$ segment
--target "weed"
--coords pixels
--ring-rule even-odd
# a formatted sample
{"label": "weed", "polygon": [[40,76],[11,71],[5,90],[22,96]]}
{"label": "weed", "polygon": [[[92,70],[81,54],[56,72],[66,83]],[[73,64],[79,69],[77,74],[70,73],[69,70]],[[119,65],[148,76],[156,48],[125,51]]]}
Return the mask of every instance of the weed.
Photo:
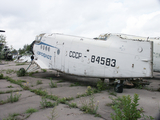
{"label": "weed", "polygon": [[76,103],[70,103],[70,105],[67,101],[66,103],[67,105],[72,108],[78,108]]}
{"label": "weed", "polygon": [[[111,118],[114,120],[137,120],[138,118],[142,118],[141,114],[143,111],[143,110],[141,107],[140,110],[137,110],[138,104],[139,106],[138,102],[139,98],[138,94],[134,94],[134,96],[133,101],[130,95],[126,96],[118,97],[117,99],[113,99],[111,96],[110,99],[112,99],[113,106],[112,107],[115,112],[115,114],[112,114],[111,112]],[[150,118],[152,118],[151,115]]]}
{"label": "weed", "polygon": [[19,115],[18,113],[14,113],[12,114],[8,114],[10,115],[6,118],[2,120],[16,120],[16,118],[15,117]]}
{"label": "weed", "polygon": [[52,79],[50,79],[51,81],[49,84],[50,87],[53,88],[57,88],[57,84],[52,81]]}
{"label": "weed", "polygon": [[51,117],[47,116],[48,119],[51,120],[57,120],[55,119],[59,116],[58,115],[55,111],[56,107],[54,107],[50,113],[51,115]]}
{"label": "weed", "polygon": [[48,94],[48,92],[47,91],[43,91],[39,89],[33,89],[35,90],[31,90],[29,91],[33,92],[38,95],[43,96],[47,96]]}
{"label": "weed", "polygon": [[9,86],[6,87],[8,88],[15,88],[11,85]]}
{"label": "weed", "polygon": [[108,89],[107,88],[106,82],[105,84],[102,80],[99,80],[97,83],[97,89],[100,91]]}
{"label": "weed", "polygon": [[5,94],[7,92],[1,91],[0,90],[0,94]]}
{"label": "weed", "polygon": [[46,98],[57,101],[59,98],[58,96],[52,95],[46,95]]}
{"label": "weed", "polygon": [[0,73],[0,79],[3,79],[4,78],[2,73],[1,75]]}
{"label": "weed", "polygon": [[27,74],[30,76],[31,76],[35,73],[33,72],[28,72]]}
{"label": "weed", "polygon": [[42,81],[43,80],[38,80],[36,84],[39,85],[39,84],[43,84]]}
{"label": "weed", "polygon": [[26,65],[25,61],[24,63],[17,63],[16,66],[22,65]]}
{"label": "weed", "polygon": [[48,71],[45,69],[41,69],[44,73]]}
{"label": "weed", "polygon": [[95,93],[98,93],[100,91],[98,89],[92,88],[90,87],[92,86],[88,86],[86,92],[83,94],[77,94],[76,98],[83,97],[91,95]]}
{"label": "weed", "polygon": [[24,90],[29,90],[30,89],[29,86],[29,82],[25,83],[24,84],[22,87]]}
{"label": "weed", "polygon": [[15,73],[16,71],[11,69],[7,69],[6,71],[6,75],[7,74]]}
{"label": "weed", "polygon": [[57,82],[57,83],[66,82],[64,80],[60,80],[58,81]]}
{"label": "weed", "polygon": [[14,80],[11,78],[7,76],[3,78],[6,79],[6,80],[11,82],[12,83],[20,85],[22,88],[22,85],[23,87],[22,82],[27,82],[23,80]]}
{"label": "weed", "polygon": [[65,96],[64,98],[58,99],[58,103],[59,102],[63,104],[65,104],[67,100],[66,100]]}
{"label": "weed", "polygon": [[21,95],[20,93],[19,95],[18,91],[13,97],[12,91],[10,97],[8,97],[7,102],[12,102],[10,103],[17,102],[18,101]]}
{"label": "weed", "polygon": [[6,101],[0,100],[0,105],[2,105],[8,102]]}
{"label": "weed", "polygon": [[117,93],[113,92],[109,92],[109,95],[117,96]]}
{"label": "weed", "polygon": [[55,102],[53,103],[51,102],[46,100],[46,97],[42,97],[42,101],[40,103],[42,108],[53,107],[57,105],[59,103]]}
{"label": "weed", "polygon": [[85,112],[85,113],[94,114],[96,115],[97,113],[98,108],[99,104],[99,101],[96,102],[94,99],[94,97],[95,96],[91,95],[89,101],[87,101],[83,99],[83,101],[81,98],[82,107],[79,109],[81,110]]}
{"label": "weed", "polygon": [[31,113],[31,114],[38,111],[39,110],[32,108],[30,108],[26,110],[26,113]]}
{"label": "weed", "polygon": [[77,82],[72,84],[71,83],[70,87],[77,86],[81,86],[81,84]]}

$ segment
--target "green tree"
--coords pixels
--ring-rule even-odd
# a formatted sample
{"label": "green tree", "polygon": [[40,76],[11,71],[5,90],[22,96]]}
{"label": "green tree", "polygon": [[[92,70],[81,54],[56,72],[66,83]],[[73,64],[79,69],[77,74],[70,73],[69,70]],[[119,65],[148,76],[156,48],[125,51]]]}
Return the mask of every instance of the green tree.
{"label": "green tree", "polygon": [[22,49],[20,47],[18,51],[19,51],[19,54],[24,54],[25,52],[29,52],[30,50],[30,45],[26,44],[25,44]]}
{"label": "green tree", "polygon": [[4,35],[0,35],[0,45],[1,43],[0,48],[0,52],[3,46],[1,45],[4,45],[5,46],[7,42],[6,41],[6,37]]}

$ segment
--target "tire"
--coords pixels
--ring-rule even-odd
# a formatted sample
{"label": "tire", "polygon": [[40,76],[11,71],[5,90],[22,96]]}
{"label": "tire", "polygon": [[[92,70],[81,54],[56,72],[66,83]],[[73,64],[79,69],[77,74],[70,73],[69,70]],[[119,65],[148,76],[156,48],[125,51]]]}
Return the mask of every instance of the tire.
{"label": "tire", "polygon": [[25,76],[26,71],[25,70],[24,68],[20,68],[18,72],[17,71],[17,76]]}
{"label": "tire", "polygon": [[122,93],[123,91],[123,84],[116,84],[114,88],[114,91],[118,93]]}

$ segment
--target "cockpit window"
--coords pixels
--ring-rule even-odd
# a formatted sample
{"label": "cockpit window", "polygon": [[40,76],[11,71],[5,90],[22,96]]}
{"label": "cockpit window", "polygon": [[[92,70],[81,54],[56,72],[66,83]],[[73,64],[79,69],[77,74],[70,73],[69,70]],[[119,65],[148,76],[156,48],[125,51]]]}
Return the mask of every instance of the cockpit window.
{"label": "cockpit window", "polygon": [[100,35],[98,39],[101,40],[107,40],[107,36],[102,36]]}
{"label": "cockpit window", "polygon": [[46,34],[44,33],[42,34],[41,34],[37,36],[36,36],[35,40],[37,43],[41,43],[39,42],[41,41],[43,36]]}

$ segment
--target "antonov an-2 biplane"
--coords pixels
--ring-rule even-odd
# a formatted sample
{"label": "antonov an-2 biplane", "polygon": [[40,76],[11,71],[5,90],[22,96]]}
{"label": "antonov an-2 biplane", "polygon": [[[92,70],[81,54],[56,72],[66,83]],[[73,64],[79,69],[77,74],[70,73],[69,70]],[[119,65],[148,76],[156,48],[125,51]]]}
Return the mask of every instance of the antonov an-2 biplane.
{"label": "antonov an-2 biplane", "polygon": [[54,33],[52,34],[42,34],[38,35],[34,41],[31,46],[32,47],[32,51],[34,55],[34,62],[39,65],[43,69],[49,69],[58,71],[67,74],[86,77],[92,77],[104,79],[106,78],[113,79],[118,79],[119,83],[115,87],[115,92],[123,92],[123,86],[122,84],[124,79],[135,78],[147,78],[153,76],[153,42],[149,41],[140,40],[132,40],[124,39],[115,35],[111,34],[103,37],[95,38],[90,38],[80,37],[62,34]]}

